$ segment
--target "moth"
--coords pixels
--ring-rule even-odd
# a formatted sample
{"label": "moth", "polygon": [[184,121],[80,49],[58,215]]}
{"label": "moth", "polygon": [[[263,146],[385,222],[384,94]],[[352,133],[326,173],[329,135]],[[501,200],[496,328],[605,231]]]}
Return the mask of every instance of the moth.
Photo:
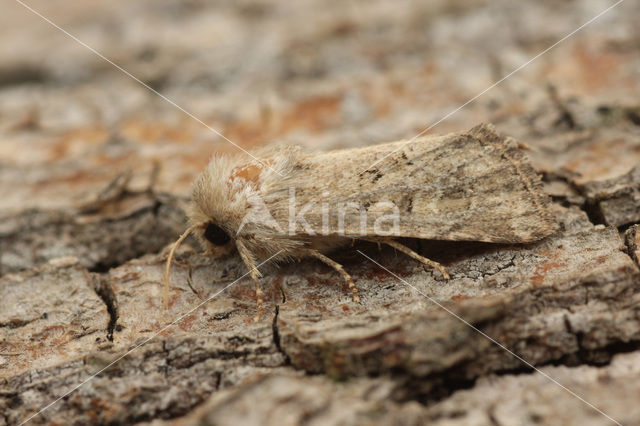
{"label": "moth", "polygon": [[278,262],[314,258],[336,270],[348,285],[355,302],[359,302],[358,288],[343,267],[328,256],[331,252],[347,246],[359,239],[388,245],[438,271],[447,280],[449,275],[443,266],[422,256],[395,239],[402,237],[421,239],[502,243],[529,243],[548,237],[556,228],[556,222],[549,208],[551,199],[542,191],[541,181],[513,139],[499,135],[491,125],[483,124],[461,133],[417,138],[409,143],[404,141],[319,153],[307,153],[298,147],[284,146],[261,149],[250,154],[214,157],[193,183],[192,198],[188,214],[191,225],[174,244],[167,259],[165,275],[165,307],[168,299],[170,265],[176,248],[193,231],[207,252],[214,255],[236,251],[247,267],[256,289],[257,321],[264,310],[258,262],[271,257]]}

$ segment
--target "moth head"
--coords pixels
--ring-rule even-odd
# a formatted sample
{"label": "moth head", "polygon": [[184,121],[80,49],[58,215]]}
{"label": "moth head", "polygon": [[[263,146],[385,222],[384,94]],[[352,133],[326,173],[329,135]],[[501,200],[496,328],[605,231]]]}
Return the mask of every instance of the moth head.
{"label": "moth head", "polygon": [[258,194],[259,177],[262,170],[260,165],[249,161],[243,156],[235,157],[214,157],[202,173],[195,179],[192,190],[192,201],[188,212],[190,223],[203,225],[196,233],[205,249],[213,253],[219,253],[221,248],[231,244],[235,239],[243,237],[238,233],[242,230],[243,220],[250,209],[250,200]]}
{"label": "moth head", "polygon": [[206,252],[212,255],[217,256],[231,252],[235,249],[235,241],[243,225],[243,220],[249,208],[249,199],[257,193],[258,179],[262,170],[260,164],[254,164],[241,157],[214,157],[206,168],[194,181],[192,193],[192,199],[189,209],[188,214],[191,225],[174,244],[167,259],[165,274],[165,293],[164,304],[166,309],[168,302],[168,286],[171,261],[176,249],[189,234],[194,232]]}

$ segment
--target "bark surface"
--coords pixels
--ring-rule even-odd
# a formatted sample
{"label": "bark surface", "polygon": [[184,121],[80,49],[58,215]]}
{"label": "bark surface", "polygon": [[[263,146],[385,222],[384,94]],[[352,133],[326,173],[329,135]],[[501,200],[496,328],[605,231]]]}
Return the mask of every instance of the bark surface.
{"label": "bark surface", "polygon": [[[640,3],[624,2],[431,129],[430,134],[464,131],[484,121],[527,145],[527,154],[553,200],[552,211],[561,228],[550,237],[529,245],[405,240],[417,252],[446,266],[451,281],[394,250],[363,242],[333,255],[355,279],[363,302],[355,305],[339,274],[316,261],[264,266],[265,315],[255,324],[255,291],[238,255],[211,259],[191,239],[176,252],[169,309],[162,310],[162,278],[169,245],[184,228],[190,181],[216,152],[234,152],[237,148],[15,2],[8,2],[0,20],[0,341],[0,425],[32,424],[322,424],[561,425],[640,424],[640,268],[640,38],[636,29]],[[53,3],[37,0],[29,5],[246,150],[277,141],[319,150],[358,146],[413,137],[608,7],[597,0],[507,2],[477,0],[433,2],[247,1],[232,2],[99,0],[83,6],[70,0]]]}

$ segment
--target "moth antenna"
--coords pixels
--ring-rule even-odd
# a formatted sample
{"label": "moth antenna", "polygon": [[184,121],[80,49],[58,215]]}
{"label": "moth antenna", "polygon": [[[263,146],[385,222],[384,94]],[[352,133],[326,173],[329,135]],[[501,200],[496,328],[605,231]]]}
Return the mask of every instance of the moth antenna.
{"label": "moth antenna", "polygon": [[180,237],[176,240],[171,249],[168,256],[166,264],[165,275],[163,308],[166,310],[168,308],[169,296],[169,286],[170,268],[173,257],[176,250],[180,245],[187,237],[188,235],[196,229],[203,227],[206,223],[199,223],[191,226],[186,229]]}

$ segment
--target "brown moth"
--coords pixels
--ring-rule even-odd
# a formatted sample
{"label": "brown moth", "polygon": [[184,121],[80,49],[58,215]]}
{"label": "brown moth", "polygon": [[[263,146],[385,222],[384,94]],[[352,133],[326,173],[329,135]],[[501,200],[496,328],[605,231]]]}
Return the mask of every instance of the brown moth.
{"label": "brown moth", "polygon": [[[389,245],[440,272],[448,280],[448,274],[440,264],[423,257],[393,239],[399,237],[439,240],[509,243],[529,243],[545,238],[557,228],[549,208],[550,198],[542,192],[540,180],[514,140],[497,134],[492,125],[479,125],[467,132],[438,136],[421,137],[409,143],[403,141],[321,153],[306,153],[296,146],[267,148],[245,155],[213,158],[205,170],[195,179],[189,215],[191,225],[175,243],[167,259],[165,281],[165,307],[167,303],[170,263],[176,248],[191,231],[195,232],[204,247],[212,254],[236,250],[246,265],[256,287],[258,320],[262,312],[262,299],[257,262],[272,257],[277,261],[316,258],[339,272],[352,291],[354,301],[359,301],[358,292],[353,280],[340,264],[326,256],[332,251],[347,246],[356,238]],[[370,164],[376,165],[362,172]]]}

